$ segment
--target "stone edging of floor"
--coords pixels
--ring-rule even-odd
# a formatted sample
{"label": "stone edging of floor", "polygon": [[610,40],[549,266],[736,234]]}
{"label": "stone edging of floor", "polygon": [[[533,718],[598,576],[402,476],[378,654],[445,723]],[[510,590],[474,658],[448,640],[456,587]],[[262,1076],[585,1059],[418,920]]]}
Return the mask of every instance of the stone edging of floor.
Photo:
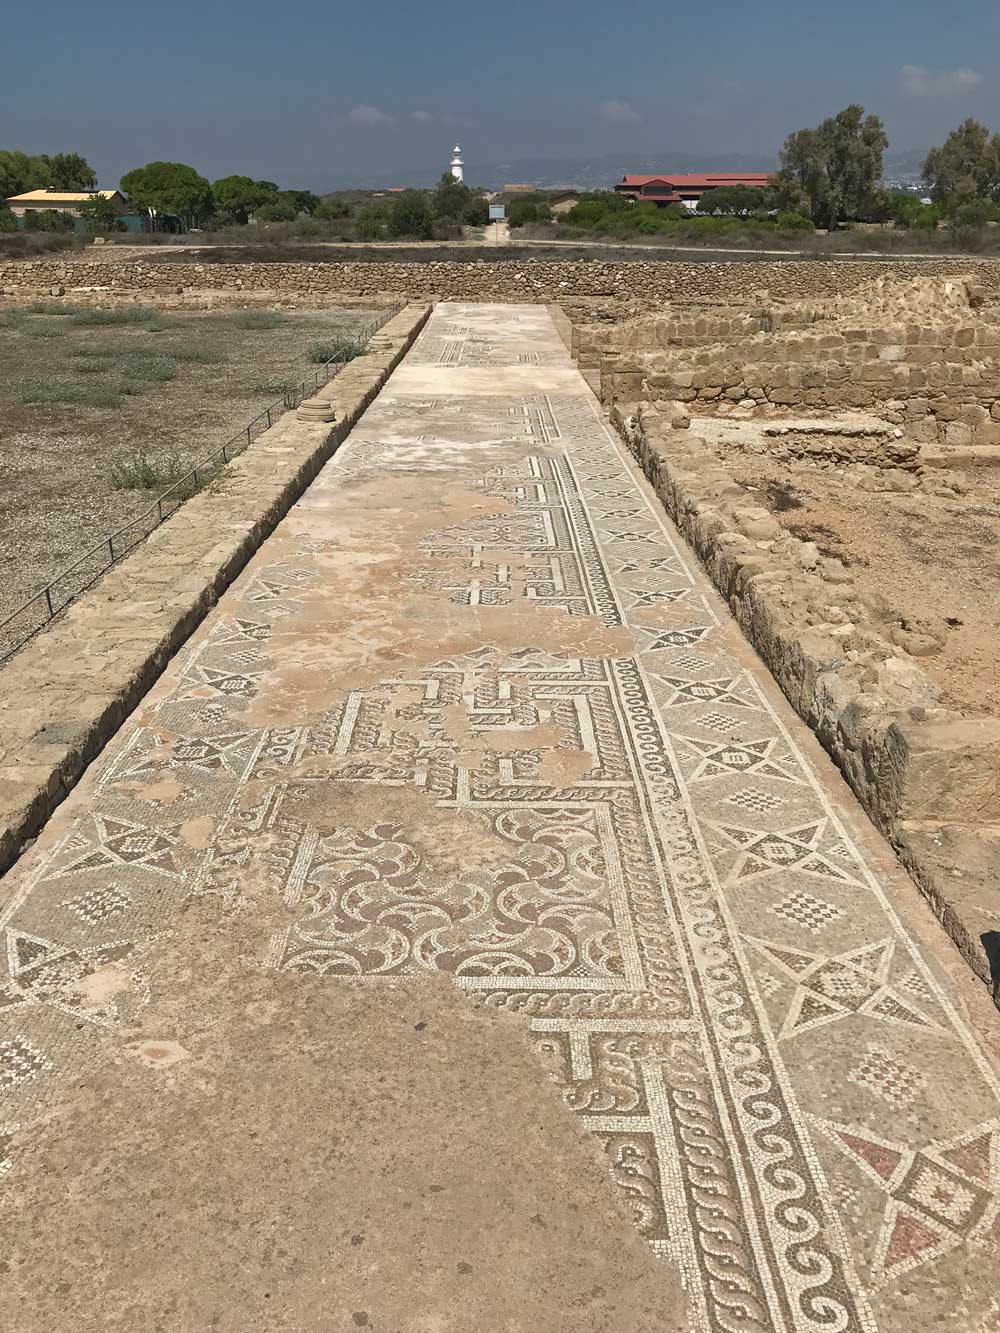
{"label": "stone edging of floor", "polygon": [[909,655],[886,639],[861,615],[853,578],[840,561],[822,559],[814,545],[788,535],[767,512],[750,507],[746,493],[722,467],[704,441],[689,430],[672,428],[670,417],[645,403],[611,408],[611,420],[643,468],[662,504],[699,557],[744,633],[795,708],[834,759],[874,823],[890,841],[976,975],[989,986],[1000,1005],[1000,719],[987,716],[966,717],[937,706],[938,688]]}
{"label": "stone edging of floor", "polygon": [[289,411],[200,492],[0,670],[0,874],[9,867],[154,682],[168,662],[337,449],[412,344],[430,314],[430,305],[411,304],[380,329],[376,348],[352,362],[313,397],[334,407],[335,422],[303,421]]}

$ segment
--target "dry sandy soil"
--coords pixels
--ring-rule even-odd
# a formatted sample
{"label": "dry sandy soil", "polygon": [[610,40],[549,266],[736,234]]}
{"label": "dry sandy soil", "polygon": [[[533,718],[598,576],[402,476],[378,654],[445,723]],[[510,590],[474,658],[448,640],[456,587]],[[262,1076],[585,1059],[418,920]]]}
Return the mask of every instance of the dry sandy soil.
{"label": "dry sandy soil", "polygon": [[[815,542],[824,554],[838,557],[851,568],[866,599],[874,601],[886,623],[935,639],[939,648],[919,661],[941,688],[944,704],[963,711],[1000,713],[1000,470],[976,468],[961,475],[964,494],[947,494],[941,481],[957,476],[928,469],[910,489],[869,491],[864,486],[885,483],[873,470],[834,468],[733,452],[726,459],[727,470],[798,538]],[[893,484],[912,485],[896,473]]]}
{"label": "dry sandy soil", "polygon": [[[278,313],[242,311],[162,313],[151,311],[139,322],[100,324],[80,322],[95,315],[44,302],[32,311],[0,311],[0,620],[88,547],[146,507],[175,478],[240,431],[252,417],[317,368],[309,359],[310,347],[350,340],[372,316],[360,309]],[[134,469],[137,463],[151,486],[121,489],[121,466]]]}

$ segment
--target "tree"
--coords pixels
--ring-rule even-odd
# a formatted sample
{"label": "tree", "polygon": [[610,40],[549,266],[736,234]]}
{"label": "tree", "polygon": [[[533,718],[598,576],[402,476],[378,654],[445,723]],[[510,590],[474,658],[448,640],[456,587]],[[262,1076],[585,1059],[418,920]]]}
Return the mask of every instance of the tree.
{"label": "tree", "polygon": [[955,208],[979,198],[1000,199],[1000,134],[990,135],[988,128],[970,117],[950,134],[943,145],[931,149],[924,163],[923,174],[930,186],[933,201]]}
{"label": "tree", "polygon": [[346,199],[331,196],[320,199],[313,210],[313,217],[325,221],[341,220],[351,216],[352,208]]}
{"label": "tree", "polygon": [[863,211],[865,203],[872,195],[882,174],[883,156],[888,140],[879,116],[866,115],[863,106],[852,104],[824,121],[816,129],[803,129],[788,136],[781,151],[781,171],[774,181],[781,206],[787,209],[792,201],[788,196],[796,186],[808,199],[810,212],[815,223],[833,231],[841,221],[856,218]]}
{"label": "tree", "polygon": [[59,232],[74,230],[75,222],[73,216],[65,211],[54,209],[31,209],[26,211],[24,218],[24,225],[27,230]]}
{"label": "tree", "polygon": [[761,213],[765,206],[765,191],[758,187],[736,184],[737,185],[717,187],[706,192],[698,202],[698,212],[703,213],[745,217]]}
{"label": "tree", "polygon": [[432,196],[431,206],[435,217],[441,221],[460,222],[473,199],[472,190],[462,182],[455,179],[450,172],[444,172]]}
{"label": "tree", "polygon": [[383,203],[372,201],[360,208],[356,216],[356,226],[358,238],[362,240],[378,240],[384,236],[388,220],[389,210]]}
{"label": "tree", "polygon": [[526,224],[546,221],[550,220],[551,215],[547,204],[526,200],[519,199],[511,202],[507,208],[507,220],[511,228],[517,228]]}
{"label": "tree", "polygon": [[0,195],[5,198],[33,189],[45,188],[52,184],[51,170],[47,159],[41,156],[30,156],[18,150],[0,150]]}
{"label": "tree", "polygon": [[93,228],[101,230],[116,230],[121,229],[118,210],[114,201],[95,191],[87,202],[83,204],[80,210],[81,215]]}
{"label": "tree", "polygon": [[[285,197],[291,200],[295,203],[298,212],[313,215],[320,201],[319,197],[309,190],[288,190],[283,192]],[[270,184],[266,182],[257,182],[261,185]]]}
{"label": "tree", "polygon": [[59,153],[45,159],[48,164],[52,189],[69,192],[86,192],[95,191],[97,184],[96,174],[84,157],[75,152],[66,154]]}
{"label": "tree", "polygon": [[232,175],[213,182],[211,189],[216,206],[228,221],[241,225],[246,224],[250,214],[277,200],[279,193],[276,186],[272,188],[270,182],[256,181],[246,175]]}
{"label": "tree", "polygon": [[121,179],[121,187],[137,208],[177,214],[189,225],[197,225],[212,212],[213,198],[210,183],[192,167],[179,163],[156,161],[126,173]]}
{"label": "tree", "polygon": [[433,218],[426,194],[422,191],[414,190],[407,190],[393,201],[389,214],[388,225],[390,234],[396,237],[412,237],[423,240],[431,238]]}
{"label": "tree", "polygon": [[488,224],[489,218],[489,207],[485,199],[473,196],[462,215],[462,222],[469,226],[484,226]]}
{"label": "tree", "polygon": [[291,222],[296,220],[299,211],[294,199],[282,193],[257,209],[256,216],[259,221],[268,222]]}
{"label": "tree", "polygon": [[4,197],[34,189],[51,189],[63,192],[93,191],[96,187],[96,175],[86,160],[79,153],[29,155],[17,150],[0,150],[0,196]]}

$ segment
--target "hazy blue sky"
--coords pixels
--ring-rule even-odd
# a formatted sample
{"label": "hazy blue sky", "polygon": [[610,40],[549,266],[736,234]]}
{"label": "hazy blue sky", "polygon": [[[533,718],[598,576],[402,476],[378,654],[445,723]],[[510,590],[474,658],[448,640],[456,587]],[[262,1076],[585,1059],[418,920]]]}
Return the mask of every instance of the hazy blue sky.
{"label": "hazy blue sky", "polygon": [[44,5],[11,4],[3,19],[4,77],[0,91],[0,145],[35,151],[81,150],[109,186],[128,168],[158,157],[190,162],[212,178],[235,171],[317,190],[352,170],[393,178],[406,166],[444,165],[455,136],[461,139],[472,181],[479,162],[521,157],[620,154],[622,164],[663,151],[774,153],[787,131],[816,121],[854,99],[884,116],[894,149],[923,149],[969,114],[1000,128],[1000,4],[995,0],[957,0],[949,5],[923,0],[758,0],[671,6],[660,0],[412,0],[394,5],[383,0],[184,0],[156,5],[127,0],[51,0]]}

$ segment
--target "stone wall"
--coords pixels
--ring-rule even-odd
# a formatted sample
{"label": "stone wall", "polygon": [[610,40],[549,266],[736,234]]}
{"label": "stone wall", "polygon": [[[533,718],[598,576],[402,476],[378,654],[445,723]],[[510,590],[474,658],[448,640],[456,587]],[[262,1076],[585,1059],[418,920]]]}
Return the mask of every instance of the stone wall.
{"label": "stone wall", "polygon": [[864,411],[878,413],[919,445],[1000,447],[1000,318],[980,283],[924,278],[906,283],[879,280],[857,294],[797,307],[778,302],[733,304],[687,313],[673,306],[659,316],[580,326],[574,331],[574,353],[584,371],[599,367],[600,394],[605,403],[645,401],[687,404],[697,416],[726,415],[735,410],[768,416],[798,409],[809,412]]}
{"label": "stone wall", "polygon": [[[769,405],[817,410],[875,410],[894,423],[905,425],[909,438],[924,443],[998,445],[1000,436],[1000,327],[958,328],[952,338],[969,335],[968,344],[936,345],[925,337],[921,345],[906,342],[906,330],[886,331],[857,330],[844,336],[829,332],[814,337],[762,338],[679,352],[669,357],[613,353],[601,359],[601,395],[605,402],[646,400],[690,403],[704,416],[734,404],[761,408]],[[937,331],[914,329],[915,336]]]}
{"label": "stone wall", "polygon": [[179,262],[44,261],[0,263],[0,293],[70,293],[77,289],[100,289],[107,293],[154,295],[185,290],[357,295],[370,297],[387,293],[484,301],[555,301],[579,297],[599,297],[650,302],[747,299],[766,290],[773,299],[794,301],[845,296],[882,275],[895,278],[972,275],[989,293],[1000,293],[1000,259],[957,259],[722,263],[558,261],[527,261],[523,263],[433,261],[421,263],[276,263],[206,264]]}

